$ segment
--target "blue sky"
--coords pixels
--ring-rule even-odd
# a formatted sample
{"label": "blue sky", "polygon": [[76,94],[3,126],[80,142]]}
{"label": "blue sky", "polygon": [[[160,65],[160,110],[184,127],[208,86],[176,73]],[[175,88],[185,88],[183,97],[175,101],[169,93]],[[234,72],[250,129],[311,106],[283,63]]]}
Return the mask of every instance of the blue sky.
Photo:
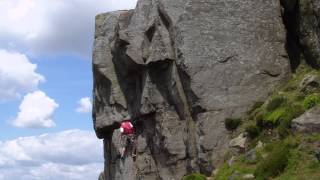
{"label": "blue sky", "polygon": [[74,179],[85,180],[96,179],[103,167],[102,142],[95,137],[93,130],[91,115],[92,87],[91,56],[94,28],[94,16],[99,13],[123,9],[131,9],[135,7],[136,0],[10,0],[0,0],[0,7],[0,180],[19,180],[50,179],[69,180]]}
{"label": "blue sky", "polygon": [[45,83],[40,83],[38,87],[40,89],[57,102],[60,106],[54,111],[53,118],[57,126],[50,128],[17,128],[11,125],[10,121],[16,116],[18,109],[20,103],[18,99],[3,103],[0,104],[1,113],[0,116],[2,124],[0,130],[1,130],[0,139],[13,139],[21,136],[38,135],[43,133],[60,131],[75,128],[86,130],[92,130],[91,113],[78,113],[75,111],[78,106],[77,101],[84,97],[91,97],[92,83],[91,62],[88,60],[80,57],[63,55],[65,56],[49,57],[40,57],[32,61],[38,65],[37,70],[38,73],[43,75],[46,79]]}

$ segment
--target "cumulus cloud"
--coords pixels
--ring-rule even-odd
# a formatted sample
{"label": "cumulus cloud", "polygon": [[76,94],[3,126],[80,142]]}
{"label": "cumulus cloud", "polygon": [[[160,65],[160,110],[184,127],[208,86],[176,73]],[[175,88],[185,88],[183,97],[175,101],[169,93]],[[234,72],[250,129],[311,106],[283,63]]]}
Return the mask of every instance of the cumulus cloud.
{"label": "cumulus cloud", "polygon": [[[45,80],[44,76],[36,72],[37,66],[36,64],[32,64],[26,56],[17,52],[10,52],[6,50],[0,49],[0,102],[2,102],[20,97],[23,94],[37,89],[39,83]],[[0,4],[1,7],[1,1]]]}
{"label": "cumulus cloud", "polygon": [[134,8],[137,0],[56,0],[52,1],[34,0],[0,0],[0,22],[1,26],[0,31],[0,47],[4,48],[13,47],[11,48],[23,47],[28,49],[37,54],[42,53],[58,53],[71,52],[84,55],[89,55],[92,42],[94,27],[94,18],[96,14],[109,11],[121,9],[129,9]]}
{"label": "cumulus cloud", "polygon": [[103,153],[102,142],[98,140],[93,132],[78,130],[69,130],[53,134],[46,134],[38,136],[26,137],[22,137],[12,140],[0,142],[0,179],[11,180],[21,179],[22,180],[79,180],[96,179],[103,168]]}
{"label": "cumulus cloud", "polygon": [[13,121],[13,125],[17,127],[28,128],[49,128],[55,126],[55,124],[53,120],[52,121],[52,116],[55,110],[59,106],[55,101],[55,100],[47,96],[44,92],[40,91],[36,91],[32,93],[28,93],[23,99],[22,102],[19,107],[19,112],[17,116]]}
{"label": "cumulus cloud", "polygon": [[79,105],[76,110],[76,112],[83,113],[87,113],[91,112],[92,108],[92,104],[90,98],[88,97],[83,97],[85,98],[81,98],[78,102],[78,106]]}

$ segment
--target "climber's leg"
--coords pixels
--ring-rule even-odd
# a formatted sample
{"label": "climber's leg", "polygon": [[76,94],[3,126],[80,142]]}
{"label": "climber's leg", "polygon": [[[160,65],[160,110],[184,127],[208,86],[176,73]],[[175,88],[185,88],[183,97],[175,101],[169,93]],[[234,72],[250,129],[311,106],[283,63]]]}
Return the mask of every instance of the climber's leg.
{"label": "climber's leg", "polygon": [[125,154],[127,143],[127,137],[123,135],[121,138],[121,143],[120,147],[121,145],[120,150],[120,158],[123,159]]}
{"label": "climber's leg", "polygon": [[121,152],[120,157],[122,160],[124,158],[125,148],[126,147],[122,147],[121,150],[120,154]]}
{"label": "climber's leg", "polygon": [[133,136],[132,139],[132,157],[134,161],[135,161],[137,154],[137,140],[135,136]]}

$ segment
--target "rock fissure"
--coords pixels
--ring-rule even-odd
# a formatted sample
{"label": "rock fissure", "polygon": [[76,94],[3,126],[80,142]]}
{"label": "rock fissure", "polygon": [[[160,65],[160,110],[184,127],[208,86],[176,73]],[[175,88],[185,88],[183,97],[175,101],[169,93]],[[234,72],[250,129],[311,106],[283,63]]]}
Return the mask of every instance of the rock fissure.
{"label": "rock fissure", "polygon": [[231,56],[230,56],[221,60],[218,60],[219,63],[225,63],[229,61],[235,59],[233,58],[237,56],[238,55],[233,55]]}
{"label": "rock fissure", "polygon": [[299,4],[298,0],[292,0],[294,1],[286,0],[280,0],[283,10],[282,15],[282,19],[286,29],[286,49],[290,60],[291,68],[294,72],[299,65],[301,60],[300,61],[301,46],[299,38]]}
{"label": "rock fissure", "polygon": [[285,25],[287,33],[286,47],[291,63],[291,67],[294,72],[301,62],[301,60],[305,60],[306,63],[316,69],[319,69],[320,53],[320,40],[319,36],[320,30],[319,16],[320,16],[319,8],[313,4],[317,1],[311,0],[280,0],[283,10],[282,16],[284,25]]}
{"label": "rock fissure", "polygon": [[277,77],[281,74],[279,73],[274,73],[267,70],[261,70],[263,71],[257,74],[266,75],[267,75],[271,77]]}

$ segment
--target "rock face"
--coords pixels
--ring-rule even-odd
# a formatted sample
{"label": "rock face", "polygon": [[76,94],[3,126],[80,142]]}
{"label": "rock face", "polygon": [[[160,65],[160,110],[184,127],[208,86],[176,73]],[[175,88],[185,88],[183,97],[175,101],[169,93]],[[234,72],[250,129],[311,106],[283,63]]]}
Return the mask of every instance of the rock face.
{"label": "rock face", "polygon": [[[96,17],[96,28],[93,59],[94,87],[94,108],[93,113],[94,127],[99,138],[104,138],[105,164],[104,174],[106,180],[117,179],[148,179],[179,180],[183,175],[196,171],[210,175],[213,169],[220,163],[229,143],[228,133],[224,126],[225,118],[238,118],[244,115],[256,101],[263,101],[273,89],[287,79],[290,74],[290,66],[288,56],[285,49],[286,33],[281,16],[281,6],[279,0],[139,0],[135,10],[123,11],[101,14]],[[128,115],[132,116],[137,130],[137,147],[138,153],[135,161],[128,155],[123,161],[116,158],[119,151],[119,133],[117,129],[123,118]]]}
{"label": "rock face", "polygon": [[293,120],[292,124],[293,128],[294,131],[308,133],[319,133],[320,131],[320,107],[315,107],[305,113],[299,117]]}

